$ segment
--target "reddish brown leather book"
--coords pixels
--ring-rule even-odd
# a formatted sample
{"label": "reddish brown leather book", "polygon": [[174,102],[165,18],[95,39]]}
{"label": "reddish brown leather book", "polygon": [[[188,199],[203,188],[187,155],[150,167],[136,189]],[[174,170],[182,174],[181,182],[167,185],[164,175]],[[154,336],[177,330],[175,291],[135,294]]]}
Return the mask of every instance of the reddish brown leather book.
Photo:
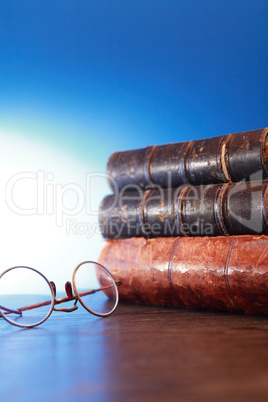
{"label": "reddish brown leather book", "polygon": [[109,185],[114,193],[126,186],[130,189],[137,186],[143,190],[156,185],[164,188],[181,186],[183,184],[199,185],[204,184],[214,184],[228,182],[236,182],[244,179],[251,180],[253,175],[255,180],[268,179],[267,159],[268,149],[268,129],[266,128],[204,139],[186,142],[174,143],[158,146],[151,146],[140,149],[113,153],[110,157],[107,164],[107,174]]}
{"label": "reddish brown leather book", "polygon": [[123,285],[119,287],[120,299],[131,302],[191,308],[262,314],[268,314],[268,236],[233,236],[231,237],[210,237],[159,238],[155,239],[135,238],[123,240],[114,240],[106,242],[100,256],[99,262],[108,268],[116,280],[121,280]]}
{"label": "reddish brown leather book", "polygon": [[268,234],[268,182],[246,182],[228,183],[223,185],[191,186],[182,186],[176,189],[164,189],[160,188],[138,193],[132,192],[123,192],[105,197],[99,208],[99,220],[101,232],[105,238],[116,239],[122,238],[141,237],[198,236],[209,236],[255,234]]}

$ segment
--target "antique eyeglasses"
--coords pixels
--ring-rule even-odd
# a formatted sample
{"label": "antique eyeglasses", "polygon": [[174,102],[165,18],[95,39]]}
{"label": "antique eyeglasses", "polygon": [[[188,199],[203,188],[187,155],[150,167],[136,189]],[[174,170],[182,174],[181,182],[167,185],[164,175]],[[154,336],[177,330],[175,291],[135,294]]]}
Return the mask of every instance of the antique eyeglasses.
{"label": "antique eyeglasses", "polygon": [[[41,324],[48,319],[53,310],[69,312],[76,310],[78,300],[88,312],[100,317],[106,317],[113,313],[117,307],[119,298],[118,287],[122,283],[118,281],[115,282],[109,271],[102,265],[93,261],[86,261],[79,264],[73,272],[72,283],[67,281],[65,285],[66,297],[56,299],[56,287],[54,282],[50,281],[41,273],[33,268],[22,266],[18,266],[7,269],[0,276],[0,316],[10,323],[19,327],[28,328],[34,327]],[[70,301],[74,301],[74,306],[70,308],[57,308],[54,306]]]}

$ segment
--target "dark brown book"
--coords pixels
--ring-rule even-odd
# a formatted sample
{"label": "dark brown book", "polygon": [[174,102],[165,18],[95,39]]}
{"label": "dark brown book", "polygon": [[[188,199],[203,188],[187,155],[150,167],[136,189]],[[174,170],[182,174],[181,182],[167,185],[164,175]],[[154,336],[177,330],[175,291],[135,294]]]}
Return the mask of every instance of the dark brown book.
{"label": "dark brown book", "polygon": [[260,129],[193,141],[177,143],[171,143],[159,146],[151,146],[141,149],[113,153],[110,157],[107,164],[107,174],[109,185],[114,193],[126,186],[130,189],[137,186],[144,189],[154,186],[160,186],[164,188],[181,186],[183,184],[199,185],[204,184],[214,184],[228,182],[237,182],[244,179],[251,180],[253,175],[255,180],[263,180],[268,178],[267,160],[268,152],[268,128]]}
{"label": "dark brown book", "polygon": [[268,236],[238,236],[222,237],[187,237],[147,239],[143,238],[135,238],[123,240],[111,240],[105,244],[98,261],[108,268],[115,279],[123,282],[119,289],[120,299],[131,302],[202,309],[262,314],[268,314],[268,266],[267,262],[268,250]]}
{"label": "dark brown book", "polygon": [[183,186],[176,189],[171,188],[167,189],[160,188],[141,192],[122,192],[105,197],[99,208],[99,222],[101,231],[104,237],[110,239],[138,237],[200,236],[259,234],[268,234],[268,182],[246,182],[228,183],[222,185],[192,186]]}

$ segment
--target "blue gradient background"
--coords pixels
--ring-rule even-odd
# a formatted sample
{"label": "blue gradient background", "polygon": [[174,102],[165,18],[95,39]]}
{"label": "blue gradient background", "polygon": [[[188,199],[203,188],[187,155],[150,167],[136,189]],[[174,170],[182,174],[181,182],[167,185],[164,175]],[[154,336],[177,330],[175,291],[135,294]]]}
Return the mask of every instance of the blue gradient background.
{"label": "blue gradient background", "polygon": [[[267,95],[268,81],[268,4],[266,0],[245,1],[229,0],[134,0],[52,0],[41,1],[33,0],[0,0],[0,129],[7,137],[15,133],[20,137],[48,147],[68,156],[75,163],[82,164],[85,171],[93,166],[96,171],[105,172],[107,159],[112,152],[168,142],[174,142],[249,130],[267,126],[268,99]],[[96,194],[96,203],[102,201]]]}
{"label": "blue gradient background", "polygon": [[267,125],[268,100],[267,96],[268,48],[268,1],[156,0],[151,1],[145,0],[97,0],[56,0],[43,2],[34,0],[0,1],[0,54],[1,58],[0,83],[0,123],[3,128],[20,130],[23,135],[35,138],[43,138],[69,150],[84,158],[94,158],[103,165],[111,151],[139,147],[147,145],[205,137],[258,128]]}

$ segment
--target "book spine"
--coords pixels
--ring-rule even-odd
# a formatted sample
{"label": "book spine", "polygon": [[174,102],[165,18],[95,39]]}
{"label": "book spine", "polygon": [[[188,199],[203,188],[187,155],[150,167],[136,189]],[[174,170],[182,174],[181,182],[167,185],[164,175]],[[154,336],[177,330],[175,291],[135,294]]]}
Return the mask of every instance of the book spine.
{"label": "book spine", "polygon": [[116,192],[126,186],[133,189],[137,187],[147,189],[153,186],[160,186],[164,188],[181,186],[183,184],[199,185],[204,184],[214,184],[228,182],[237,182],[244,179],[249,180],[262,180],[268,178],[267,160],[268,138],[268,128],[255,130],[205,139],[178,143],[172,143],[160,146],[151,146],[141,149],[113,153],[110,157],[107,164],[107,174],[108,182],[112,191]]}
{"label": "book spine", "polygon": [[255,234],[268,234],[268,182],[240,182],[221,185],[193,186],[183,186],[176,189],[165,189],[159,188],[142,192],[124,192],[107,196],[102,202],[99,209],[99,221],[100,229],[104,237],[110,239],[115,239],[135,237],[147,237],[194,236],[209,236]]}
{"label": "book spine", "polygon": [[131,302],[202,309],[262,314],[268,314],[268,268],[267,264],[268,248],[268,236],[241,236],[225,237],[221,236],[208,238],[196,237],[160,238],[154,239],[136,238],[121,240],[111,240],[106,242],[99,258],[99,262],[108,268],[116,280],[120,280],[122,284],[119,289],[120,299]]}

